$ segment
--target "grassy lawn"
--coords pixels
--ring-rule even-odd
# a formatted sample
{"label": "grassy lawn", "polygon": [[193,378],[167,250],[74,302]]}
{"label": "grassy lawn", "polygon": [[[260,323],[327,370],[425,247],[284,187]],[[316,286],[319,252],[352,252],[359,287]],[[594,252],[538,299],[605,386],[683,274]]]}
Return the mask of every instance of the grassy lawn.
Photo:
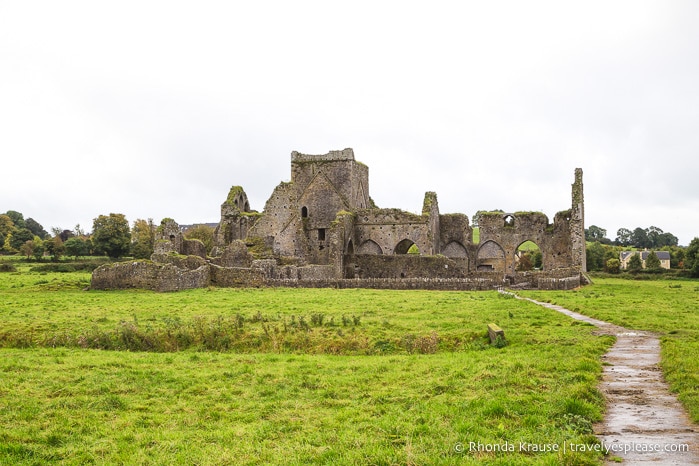
{"label": "grassy lawn", "polygon": [[575,311],[632,329],[649,330],[660,334],[662,350],[662,370],[672,389],[687,409],[693,421],[699,424],[699,282],[687,280],[669,280],[637,281],[608,278],[595,278],[595,284],[572,292],[551,292],[529,291],[520,294],[540,300],[549,301]]}
{"label": "grassy lawn", "polygon": [[[316,289],[206,289],[164,294],[140,291],[88,292],[89,273],[33,273],[19,263],[17,273],[0,273],[0,464],[357,464],[514,464],[571,465],[600,464],[601,454],[590,452],[536,451],[573,445],[596,445],[590,425],[602,418],[603,399],[597,389],[601,368],[600,358],[613,339],[592,335],[594,328],[530,303],[487,292],[454,292]],[[496,321],[505,331],[509,345],[499,348],[489,345],[485,325]]]}

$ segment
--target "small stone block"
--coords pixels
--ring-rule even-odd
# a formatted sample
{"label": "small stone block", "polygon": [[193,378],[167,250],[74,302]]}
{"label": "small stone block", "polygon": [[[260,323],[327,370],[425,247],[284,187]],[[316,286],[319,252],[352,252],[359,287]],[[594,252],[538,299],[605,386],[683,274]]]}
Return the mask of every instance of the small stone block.
{"label": "small stone block", "polygon": [[489,323],[487,327],[488,328],[488,332],[491,343],[491,344],[495,342],[498,336],[500,336],[503,340],[505,339],[505,335],[503,330],[497,325],[493,323]]}

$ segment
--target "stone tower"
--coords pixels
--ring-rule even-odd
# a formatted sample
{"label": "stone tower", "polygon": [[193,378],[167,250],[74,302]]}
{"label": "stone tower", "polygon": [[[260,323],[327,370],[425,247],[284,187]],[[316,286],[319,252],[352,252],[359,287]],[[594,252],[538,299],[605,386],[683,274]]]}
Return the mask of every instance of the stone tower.
{"label": "stone tower", "polygon": [[572,262],[574,267],[578,267],[581,272],[586,272],[586,244],[585,239],[584,216],[583,174],[582,168],[575,168],[575,180],[572,186],[572,202],[570,224]]}

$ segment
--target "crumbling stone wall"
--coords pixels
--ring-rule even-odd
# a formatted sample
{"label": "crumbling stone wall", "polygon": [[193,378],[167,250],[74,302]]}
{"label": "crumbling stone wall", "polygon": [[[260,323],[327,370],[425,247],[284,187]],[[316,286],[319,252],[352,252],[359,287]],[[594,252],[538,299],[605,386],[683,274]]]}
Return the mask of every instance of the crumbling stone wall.
{"label": "crumbling stone wall", "polygon": [[252,253],[250,253],[244,241],[238,240],[234,240],[226,246],[222,253],[219,257],[212,258],[211,262],[216,265],[222,267],[251,267],[254,257]]}
{"label": "crumbling stone wall", "polygon": [[440,227],[439,232],[439,250],[441,254],[447,257],[457,259],[466,259],[470,265],[474,260],[474,249],[472,245],[473,232],[467,216],[463,214],[447,214],[439,216]]}
{"label": "crumbling stone wall", "polygon": [[162,220],[161,224],[156,229],[154,250],[155,254],[163,254],[176,253],[176,254],[197,256],[202,258],[206,258],[206,246],[199,240],[189,240],[184,237],[178,224],[172,219],[167,218]]}
{"label": "crumbling stone wall", "polygon": [[264,285],[264,274],[259,269],[255,269],[242,267],[223,267],[215,265],[211,265],[210,271],[211,285],[219,287],[259,287]]}
{"label": "crumbling stone wall", "polygon": [[358,211],[355,227],[357,241],[360,246],[360,254],[371,254],[379,251],[374,244],[380,248],[380,254],[390,255],[395,254],[406,254],[411,245],[415,243],[421,254],[434,254],[433,243],[429,221],[429,217],[414,214],[396,209],[374,209]]}
{"label": "crumbling stone wall", "polygon": [[226,199],[221,206],[221,218],[219,223],[214,232],[214,247],[211,255],[217,256],[221,254],[228,244],[237,240],[245,240],[250,229],[259,218],[260,214],[251,210],[248,198],[242,187],[238,186],[232,186]]}

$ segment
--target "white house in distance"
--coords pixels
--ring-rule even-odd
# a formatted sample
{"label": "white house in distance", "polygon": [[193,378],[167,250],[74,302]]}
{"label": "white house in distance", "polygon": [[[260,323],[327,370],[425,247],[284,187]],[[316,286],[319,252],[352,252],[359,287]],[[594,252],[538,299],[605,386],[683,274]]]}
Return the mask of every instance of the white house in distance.
{"label": "white house in distance", "polygon": [[[646,268],[646,260],[651,251],[644,250],[640,252],[638,251],[622,251],[620,254],[621,269],[627,269],[629,261],[634,254],[640,254],[641,259],[643,268]],[[670,262],[670,253],[666,251],[655,251],[655,252],[659,259],[661,268],[667,269],[671,269]]]}

